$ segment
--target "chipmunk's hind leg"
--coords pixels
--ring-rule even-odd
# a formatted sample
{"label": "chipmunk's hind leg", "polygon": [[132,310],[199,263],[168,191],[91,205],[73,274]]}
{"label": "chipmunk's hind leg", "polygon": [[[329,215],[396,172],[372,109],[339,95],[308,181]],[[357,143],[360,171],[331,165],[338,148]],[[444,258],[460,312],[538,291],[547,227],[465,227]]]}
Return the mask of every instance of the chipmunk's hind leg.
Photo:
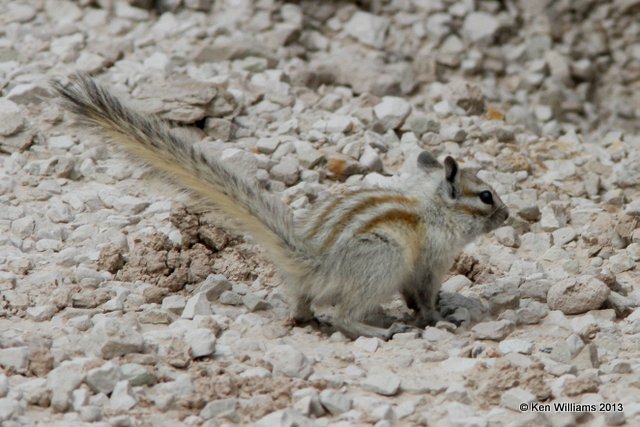
{"label": "chipmunk's hind leg", "polygon": [[[331,294],[336,295],[335,302],[336,316],[329,321],[339,330],[349,337],[365,336],[376,337],[386,340],[396,333],[414,329],[407,325],[395,324],[387,329],[365,323],[364,319],[380,307],[381,303],[388,302],[401,288],[401,284],[406,280],[407,268],[405,249],[391,240],[374,235],[366,235],[350,241],[348,246],[334,255],[335,270],[341,273],[340,277],[332,277],[332,281],[340,286],[331,288]],[[378,263],[372,260],[383,260]]]}

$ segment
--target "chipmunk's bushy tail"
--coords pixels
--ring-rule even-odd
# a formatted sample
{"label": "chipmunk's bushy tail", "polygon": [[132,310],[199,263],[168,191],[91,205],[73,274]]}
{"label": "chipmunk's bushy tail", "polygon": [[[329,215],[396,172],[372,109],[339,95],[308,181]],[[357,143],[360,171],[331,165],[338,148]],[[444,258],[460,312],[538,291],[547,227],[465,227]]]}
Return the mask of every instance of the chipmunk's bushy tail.
{"label": "chipmunk's bushy tail", "polygon": [[135,158],[141,160],[194,195],[201,201],[226,215],[232,222],[237,231],[250,233],[264,249],[273,262],[287,273],[295,275],[308,271],[308,264],[314,259],[294,230],[293,217],[287,206],[226,166],[220,161],[205,154],[183,139],[171,133],[167,124],[155,116],[141,114],[126,107],[116,98],[90,78],[82,75],[75,75],[67,85],[52,81],[53,88],[63,99],[63,105],[83,122],[107,135],[117,147],[123,148]]}

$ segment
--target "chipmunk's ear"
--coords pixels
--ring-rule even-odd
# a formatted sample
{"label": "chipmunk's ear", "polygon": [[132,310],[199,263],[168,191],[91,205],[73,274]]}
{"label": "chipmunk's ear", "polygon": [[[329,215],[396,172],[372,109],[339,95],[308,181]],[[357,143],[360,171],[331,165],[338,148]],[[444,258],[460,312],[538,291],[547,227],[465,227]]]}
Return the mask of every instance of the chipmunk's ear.
{"label": "chipmunk's ear", "polygon": [[417,162],[420,167],[428,171],[429,169],[440,167],[440,165],[437,160],[432,154],[427,151],[422,151],[417,158]]}
{"label": "chipmunk's ear", "polygon": [[444,161],[445,175],[445,179],[452,184],[455,183],[456,179],[458,175],[458,171],[459,169],[458,164],[451,156],[447,156]]}
{"label": "chipmunk's ear", "polygon": [[447,185],[449,194],[452,199],[456,199],[460,193],[459,190],[459,185],[460,177],[458,163],[450,156],[446,156],[444,163],[444,172],[445,182],[449,185]]}

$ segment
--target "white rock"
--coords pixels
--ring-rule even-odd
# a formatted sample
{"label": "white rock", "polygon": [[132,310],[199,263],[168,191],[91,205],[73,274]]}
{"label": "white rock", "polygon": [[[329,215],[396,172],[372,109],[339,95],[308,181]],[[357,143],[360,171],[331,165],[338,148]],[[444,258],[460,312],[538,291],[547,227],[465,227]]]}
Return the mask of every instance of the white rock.
{"label": "white rock", "polygon": [[4,98],[0,98],[0,136],[8,136],[13,134],[22,129],[24,120],[24,114],[20,108],[20,107],[10,100]]}
{"label": "white rock", "polygon": [[389,19],[383,16],[378,16],[368,13],[360,11],[356,11],[351,18],[345,25],[345,31],[350,35],[365,44],[378,49],[384,47],[384,44],[387,30],[390,24]]}
{"label": "white rock", "polygon": [[215,347],[216,337],[209,329],[203,328],[199,328],[188,332],[185,335],[185,340],[190,347],[190,353],[192,358],[196,358],[206,356],[213,354]]}
{"label": "white rock", "polygon": [[9,384],[8,379],[6,375],[2,373],[1,375],[0,373],[0,398],[4,398],[8,394],[9,390]]}
{"label": "white rock", "polygon": [[444,292],[454,293],[459,291],[472,285],[472,281],[463,275],[455,275],[446,280],[442,285],[441,288]]}
{"label": "white rock", "polygon": [[374,353],[378,348],[380,344],[380,340],[378,338],[361,336],[354,341],[354,345],[360,349],[366,352],[370,353]]}
{"label": "white rock", "polygon": [[110,361],[99,367],[89,370],[87,374],[85,382],[91,387],[94,392],[109,394],[113,391],[115,386],[118,382],[120,380],[121,374],[119,366]]}
{"label": "white rock", "polygon": [[113,410],[117,412],[125,412],[133,408],[137,404],[137,400],[129,383],[126,379],[121,381],[117,382],[113,390],[109,403],[109,407]]}
{"label": "white rock", "polygon": [[379,121],[384,129],[384,130],[395,129],[401,126],[409,115],[411,111],[411,105],[405,100],[399,97],[385,96],[374,108],[374,112],[375,116]]}
{"label": "white rock", "polygon": [[288,155],[280,159],[280,160],[276,165],[271,168],[270,173],[273,178],[279,181],[281,181],[290,186],[296,184],[299,178],[299,161],[294,157]]}
{"label": "white rock", "polygon": [[51,405],[53,409],[59,412],[65,411],[70,405],[72,396],[71,395],[72,391],[80,385],[84,378],[83,366],[79,362],[73,361],[64,361],[57,367],[48,373],[46,386],[51,392]]}
{"label": "white rock", "polygon": [[75,142],[73,138],[69,135],[60,135],[58,136],[52,136],[48,138],[47,143],[50,148],[56,150],[67,150],[74,146]]}
{"label": "white rock", "polygon": [[197,315],[208,315],[212,314],[211,310],[211,306],[207,298],[206,293],[202,292],[198,292],[188,300],[182,313],[181,317],[187,319],[193,319]]}
{"label": "white rock", "polygon": [[521,388],[515,387],[507,390],[502,394],[501,399],[501,405],[518,413],[522,412],[521,407],[522,404],[530,404],[537,401],[536,397],[530,392]]}
{"label": "white rock", "polygon": [[352,131],[354,127],[354,119],[349,116],[333,114],[328,120],[317,124],[317,127],[314,123],[314,128],[321,130],[328,133],[348,133]]}
{"label": "white rock", "polygon": [[509,247],[516,247],[516,248],[520,246],[520,241],[517,233],[515,229],[511,226],[505,226],[499,228],[494,231],[494,234],[497,240],[503,245]]}
{"label": "white rock", "polygon": [[253,425],[255,427],[270,427],[274,426],[283,427],[313,427],[317,425],[313,420],[309,419],[292,409],[286,409],[273,412],[256,421]]}
{"label": "white rock", "polygon": [[560,310],[566,314],[579,314],[591,310],[599,309],[607,299],[611,291],[602,281],[594,277],[586,276],[580,276],[576,278],[571,277],[554,284],[549,290],[547,297],[547,303],[552,310]]}
{"label": "white rock", "polygon": [[122,319],[103,317],[96,319],[94,318],[94,326],[89,334],[86,338],[87,346],[87,350],[104,359],[109,359],[130,353],[142,352],[144,345],[144,339],[139,330],[139,326],[131,321],[125,321]]}
{"label": "white rock", "polygon": [[369,374],[361,384],[363,388],[385,396],[393,396],[398,392],[401,380],[397,375],[387,371],[380,371]]}
{"label": "white rock", "polygon": [[383,168],[383,164],[381,159],[377,152],[372,148],[368,145],[365,145],[362,155],[360,157],[359,161],[363,166],[366,170],[371,171],[380,172]]}
{"label": "white rock", "polygon": [[563,227],[553,231],[552,234],[553,240],[553,244],[558,246],[562,246],[572,241],[576,238],[577,234],[575,230],[571,227]]}
{"label": "white rock", "polygon": [[56,312],[55,306],[51,305],[40,305],[42,306],[31,307],[26,310],[27,317],[35,321],[40,322],[50,320]]}
{"label": "white rock", "polygon": [[515,329],[515,325],[512,321],[506,320],[500,320],[496,321],[491,321],[478,323],[471,329],[477,339],[489,339],[499,341],[506,337],[508,335]]}
{"label": "white rock", "polygon": [[228,418],[233,420],[238,417],[236,409],[238,403],[236,398],[230,398],[226,399],[215,400],[208,403],[200,412],[200,417],[206,420],[216,418],[223,417]]}
{"label": "white rock", "polygon": [[504,354],[507,354],[515,352],[523,354],[530,354],[533,349],[533,343],[527,340],[519,339],[508,339],[500,342],[499,347],[500,351]]}
{"label": "white rock", "polygon": [[306,168],[312,168],[315,166],[325,158],[324,154],[315,149],[312,144],[306,141],[297,140],[293,142],[296,152],[302,166]]}
{"label": "white rock", "polygon": [[280,144],[280,139],[271,137],[261,138],[257,141],[256,146],[257,150],[261,153],[267,154],[271,154],[277,149]]}
{"label": "white rock", "polygon": [[186,300],[184,296],[180,295],[170,295],[162,299],[162,309],[178,314],[182,313],[186,305]]}
{"label": "white rock", "polygon": [[21,346],[19,347],[11,347],[0,349],[0,366],[6,369],[12,369],[19,373],[25,373],[27,369],[29,361],[28,356],[28,348],[25,346]]}
{"label": "white rock", "polygon": [[352,403],[352,399],[344,394],[332,389],[326,389],[321,391],[320,396],[320,401],[325,408],[329,412],[333,415],[339,415],[350,410]]}
{"label": "white rock", "polygon": [[9,421],[15,417],[19,416],[24,412],[24,408],[19,401],[9,398],[0,398],[0,422]]}
{"label": "white rock", "polygon": [[281,374],[288,377],[305,379],[309,377],[313,371],[313,369],[310,362],[302,352],[289,345],[279,345],[272,348],[266,353],[265,358],[268,361],[272,364],[274,374]]}
{"label": "white rock", "polygon": [[11,224],[11,231],[23,239],[28,237],[32,235],[35,229],[35,219],[31,216],[27,216],[14,220]]}
{"label": "white rock", "polygon": [[618,274],[627,271],[635,267],[636,263],[632,260],[626,252],[621,252],[615,255],[614,255],[609,258],[609,268],[613,274]]}
{"label": "white rock", "polygon": [[467,15],[464,21],[462,29],[464,35],[471,41],[475,43],[480,42],[490,42],[496,33],[499,27],[499,21],[492,15],[485,12],[472,12]]}
{"label": "white rock", "polygon": [[467,135],[467,132],[458,125],[452,123],[446,124],[441,126],[440,131],[440,136],[443,142],[450,141],[457,142],[459,143],[463,142]]}

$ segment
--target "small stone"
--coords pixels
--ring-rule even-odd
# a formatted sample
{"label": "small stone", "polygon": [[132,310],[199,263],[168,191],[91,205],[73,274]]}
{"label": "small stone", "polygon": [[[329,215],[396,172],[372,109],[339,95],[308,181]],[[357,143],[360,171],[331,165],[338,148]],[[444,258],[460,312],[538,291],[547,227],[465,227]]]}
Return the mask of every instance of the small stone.
{"label": "small stone", "polygon": [[553,244],[557,246],[562,246],[572,241],[576,238],[577,234],[575,230],[571,227],[563,227],[553,231],[552,234],[553,240]]}
{"label": "small stone", "polygon": [[227,291],[232,289],[232,284],[224,275],[218,274],[212,274],[207,277],[198,287],[195,292],[201,292],[206,294],[208,301],[213,302],[217,300],[223,292]]}
{"label": "small stone", "polygon": [[467,38],[474,43],[483,42],[487,43],[491,41],[495,35],[499,27],[499,21],[492,15],[485,12],[472,12],[467,15],[463,23],[462,31],[466,38]]}
{"label": "small stone", "polygon": [[545,206],[541,212],[540,225],[544,231],[551,232],[565,226],[566,220],[563,214],[559,208],[555,206]]}
{"label": "small stone", "polygon": [[408,117],[411,111],[411,105],[402,98],[396,97],[386,96],[382,98],[381,102],[374,107],[374,113],[384,130],[395,129],[401,126],[406,118]]}
{"label": "small stone", "polygon": [[105,359],[109,359],[131,353],[138,353],[143,351],[144,345],[144,339],[140,333],[137,323],[126,322],[121,319],[102,317],[95,319],[96,315],[94,318],[94,325],[87,339],[87,348],[96,355]]}
{"label": "small stone", "polygon": [[253,293],[250,293],[242,297],[242,303],[252,312],[264,310],[268,310],[271,306],[268,302]]}
{"label": "small stone", "polygon": [[[19,401],[9,398],[0,398],[0,422],[13,420],[11,419],[16,418],[24,412],[23,407]],[[11,425],[18,425],[16,421],[16,423],[11,423]]]}
{"label": "small stone", "polygon": [[6,369],[11,369],[19,373],[25,373],[27,369],[29,361],[28,356],[28,349],[25,345],[20,347],[11,347],[0,349],[0,366]]}
{"label": "small stone", "polygon": [[309,419],[292,409],[285,409],[276,411],[269,414],[256,421],[253,425],[255,427],[270,427],[274,426],[303,427],[312,427],[318,425],[313,420]]}
{"label": "small stone", "polygon": [[585,345],[583,349],[571,360],[571,364],[573,364],[578,370],[582,370],[600,367],[600,362],[598,356],[598,351],[596,345],[592,343]]}
{"label": "small stone", "polygon": [[450,104],[462,108],[468,115],[481,115],[485,110],[485,100],[480,86],[470,82],[462,80],[455,80],[448,84],[444,97]]}
{"label": "small stone", "polygon": [[67,150],[74,146],[75,142],[70,135],[62,135],[58,136],[54,136],[50,137],[47,142],[49,148],[56,150]]}
{"label": "small stone", "polygon": [[293,407],[304,415],[309,416],[314,416],[318,417],[323,416],[326,412],[320,401],[318,391],[314,388],[306,388],[294,391],[292,397],[296,400]]}
{"label": "small stone", "polygon": [[121,374],[119,366],[110,361],[100,367],[89,370],[86,377],[85,381],[91,388],[95,392],[108,394],[112,392],[115,386],[120,379]]}
{"label": "small stone", "polygon": [[182,313],[181,317],[187,319],[193,319],[197,315],[208,315],[212,314],[211,306],[205,293],[201,292],[198,292],[188,300]]}
{"label": "small stone", "polygon": [[[354,121],[352,117],[343,115],[333,114],[326,122],[319,124],[319,130],[329,133],[342,133],[346,134],[352,131],[354,127]],[[314,124],[314,128],[317,128]]]}
{"label": "small stone", "polygon": [[352,404],[352,400],[344,394],[331,389],[326,389],[321,391],[320,396],[320,401],[327,411],[333,415],[339,415],[350,410]]}
{"label": "small stone", "polygon": [[467,132],[458,125],[456,124],[449,124],[441,126],[440,131],[440,136],[443,141],[451,141],[459,143],[463,142],[467,136]]}
{"label": "small stone", "polygon": [[603,303],[607,300],[611,292],[604,282],[594,277],[586,276],[580,276],[577,278],[567,278],[553,285],[549,290],[547,297],[547,303],[552,310],[559,310],[566,314],[579,314],[591,310],[595,310],[601,307]]}
{"label": "small stone", "polygon": [[0,136],[7,136],[15,134],[22,129],[24,121],[24,114],[18,105],[8,99],[0,98]]}
{"label": "small stone", "polygon": [[7,376],[4,374],[0,374],[0,398],[2,398],[6,397],[9,391],[9,384]]}
{"label": "small stone", "polygon": [[300,378],[305,379],[309,377],[313,371],[313,369],[310,362],[302,352],[289,345],[279,345],[272,348],[266,353],[265,358],[268,361],[273,365],[273,374],[281,374],[293,378]]}
{"label": "small stone", "polygon": [[257,150],[261,153],[266,154],[271,154],[277,149],[280,144],[280,139],[276,138],[269,137],[265,138],[261,138],[257,141],[256,146]]}
{"label": "small stone", "polygon": [[294,157],[287,155],[280,159],[280,160],[276,165],[271,168],[270,173],[273,178],[284,183],[289,186],[293,185],[297,183],[299,179],[299,168],[300,166],[298,160]]}
{"label": "small stone", "polygon": [[[624,360],[617,359],[612,361],[611,361],[609,365],[612,373],[624,374],[628,374],[632,372],[631,364],[628,361]],[[1,397],[1,392],[0,395]]]}
{"label": "small stone", "polygon": [[299,160],[302,166],[309,169],[314,167],[318,164],[325,159],[324,154],[314,148],[312,144],[306,141],[297,140],[293,143]]}
{"label": "small stone", "polygon": [[494,321],[482,322],[475,325],[472,330],[476,339],[488,339],[498,341],[503,339],[515,329],[515,325],[512,321],[504,320]]}
{"label": "small stone", "polygon": [[243,303],[243,298],[237,293],[233,291],[225,291],[220,295],[219,300],[219,302],[223,304],[236,306],[244,304]]}
{"label": "small stone", "polygon": [[51,319],[56,312],[55,306],[51,305],[43,305],[41,306],[31,307],[26,310],[27,317],[33,320],[38,322],[47,321]]}
{"label": "small stone", "polygon": [[500,342],[499,347],[500,351],[504,354],[507,354],[515,352],[523,354],[531,354],[533,348],[533,344],[529,341],[521,339],[508,339]]}
{"label": "small stone", "polygon": [[137,404],[137,400],[129,383],[127,380],[123,380],[116,383],[110,398],[109,405],[111,409],[117,412],[125,412],[133,408]]}
{"label": "small stone", "polygon": [[383,168],[383,164],[381,159],[377,152],[372,148],[370,146],[366,145],[361,156],[359,160],[361,165],[368,171],[380,172]]}
{"label": "small stone", "polygon": [[472,283],[470,279],[463,275],[456,275],[451,277],[441,285],[442,291],[452,293],[459,292],[459,291],[472,285]]}
{"label": "small stone", "polygon": [[536,396],[530,392],[521,388],[515,387],[507,390],[501,396],[501,405],[506,408],[510,409],[519,413],[522,412],[521,405],[524,403],[530,404],[538,401],[537,400]]}
{"label": "small stone", "polygon": [[379,16],[369,13],[360,11],[356,11],[351,18],[345,25],[345,31],[350,35],[362,43],[378,49],[384,47],[386,33],[390,23],[389,19],[383,16]]}
{"label": "small stone", "polygon": [[378,348],[380,344],[380,340],[378,338],[361,336],[354,341],[354,345],[360,349],[368,353],[374,353]]}
{"label": "small stone", "polygon": [[597,377],[595,377],[589,374],[582,374],[575,378],[570,378],[565,381],[563,389],[564,393],[569,397],[576,396],[586,393],[597,393],[598,391],[600,382]]}
{"label": "small stone", "polygon": [[192,359],[212,355],[215,349],[216,337],[209,329],[203,328],[199,328],[188,332],[185,335],[185,341],[189,346]]}
{"label": "small stone", "polygon": [[80,363],[73,361],[64,361],[57,367],[49,372],[47,376],[47,387],[51,392],[51,405],[54,411],[61,412],[65,411],[69,406],[71,402],[71,393],[80,385],[84,378],[82,366]]}
{"label": "small stone", "polygon": [[618,274],[630,270],[634,268],[636,264],[629,256],[626,252],[621,252],[615,255],[614,255],[609,258],[609,268],[613,274]]}
{"label": "small stone", "polygon": [[237,419],[238,417],[236,410],[238,403],[237,399],[233,398],[221,399],[209,402],[200,412],[200,417],[206,420],[217,418],[227,418],[231,420]]}
{"label": "small stone", "polygon": [[391,372],[376,372],[369,375],[361,384],[363,388],[384,396],[393,396],[398,392],[400,385],[400,378]]}
{"label": "small stone", "polygon": [[516,248],[520,246],[520,241],[518,235],[516,231],[513,227],[509,226],[505,226],[499,228],[494,231],[494,234],[499,243],[505,246],[510,247]]}
{"label": "small stone", "polygon": [[134,387],[144,385],[153,385],[158,381],[155,375],[143,366],[135,363],[129,363],[121,366],[120,369],[121,375],[121,379],[128,380],[130,385]]}
{"label": "small stone", "polygon": [[186,300],[184,296],[178,295],[171,295],[166,297],[162,301],[162,309],[178,314],[182,313],[186,305]]}

